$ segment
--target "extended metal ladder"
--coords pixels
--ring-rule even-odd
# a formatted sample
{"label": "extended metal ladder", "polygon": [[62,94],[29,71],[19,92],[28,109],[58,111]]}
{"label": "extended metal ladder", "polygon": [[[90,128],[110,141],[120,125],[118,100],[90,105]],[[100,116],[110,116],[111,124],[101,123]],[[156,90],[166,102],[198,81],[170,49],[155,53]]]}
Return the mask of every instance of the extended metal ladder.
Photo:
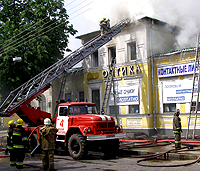
{"label": "extended metal ladder", "polygon": [[110,62],[108,74],[106,82],[105,93],[104,91],[104,96],[102,104],[102,111],[105,111],[103,112],[108,113],[107,110],[108,108],[107,107],[109,102],[110,94],[113,82],[114,73],[115,71],[114,72],[115,57],[111,57],[111,61]]}
{"label": "extended metal ladder", "polygon": [[59,94],[57,99],[58,103],[57,102],[53,117],[57,116],[56,115],[57,109],[59,103],[59,99],[60,100],[63,98],[64,94],[64,90],[66,82],[67,77],[72,74],[75,73],[77,73],[83,70],[83,67],[79,67],[81,68],[76,68],[68,72],[65,72],[63,75],[61,82],[60,89],[59,90]]}
{"label": "extended metal ladder", "polygon": [[[193,80],[192,93],[190,105],[190,111],[188,121],[188,128],[186,134],[186,141],[188,138],[190,124],[191,118],[192,113],[193,114],[195,114],[194,126],[193,133],[193,139],[194,141],[195,133],[196,125],[197,115],[198,107],[199,97],[199,93],[200,77],[200,71],[199,67],[200,68],[198,55],[200,44],[200,39],[199,41],[200,36],[200,32],[197,37],[197,43],[195,59],[194,72],[193,76]],[[195,100],[194,92],[196,94],[196,98]],[[193,103],[194,102],[196,103]]]}
{"label": "extended metal ladder", "polygon": [[3,103],[1,104],[0,109],[0,116],[10,116],[20,108],[20,105],[25,105],[45,91],[50,87],[50,83],[57,78],[62,74],[70,69],[78,63],[94,52],[102,46],[108,42],[116,35],[125,27],[129,24],[130,20],[131,19],[124,19],[119,22],[112,27],[110,31],[101,36],[100,34],[93,39],[88,42],[66,57],[58,61],[54,64],[23,84],[19,87],[12,91],[10,93]]}

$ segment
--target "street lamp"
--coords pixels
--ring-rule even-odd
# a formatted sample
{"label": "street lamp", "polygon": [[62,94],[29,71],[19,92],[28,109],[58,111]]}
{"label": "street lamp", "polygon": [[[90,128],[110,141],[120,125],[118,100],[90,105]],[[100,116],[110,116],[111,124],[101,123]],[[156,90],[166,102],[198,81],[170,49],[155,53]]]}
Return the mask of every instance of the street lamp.
{"label": "street lamp", "polygon": [[21,62],[22,60],[22,58],[20,57],[14,57],[13,60],[13,62]]}

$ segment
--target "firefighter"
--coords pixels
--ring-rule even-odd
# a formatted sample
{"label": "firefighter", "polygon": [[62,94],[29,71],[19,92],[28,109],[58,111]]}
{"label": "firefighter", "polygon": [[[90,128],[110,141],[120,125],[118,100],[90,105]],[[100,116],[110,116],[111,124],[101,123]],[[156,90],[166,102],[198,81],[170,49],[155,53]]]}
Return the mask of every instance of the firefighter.
{"label": "firefighter", "polygon": [[23,168],[24,167],[23,165],[23,161],[25,157],[25,149],[27,146],[27,139],[25,131],[23,127],[22,128],[23,122],[23,121],[21,118],[17,120],[17,125],[13,130],[13,150],[14,154],[16,157],[16,168],[19,169]]}
{"label": "firefighter", "polygon": [[47,117],[44,121],[44,126],[40,129],[39,136],[39,141],[41,145],[42,151],[42,156],[43,170],[47,170],[49,167],[49,170],[54,170],[54,158],[55,140],[55,134],[57,133],[58,129],[51,125],[51,120],[48,118]]}
{"label": "firefighter", "polygon": [[108,32],[109,30],[110,32],[110,20],[108,19],[107,21],[106,18],[103,18],[100,22],[100,27],[101,35],[103,35],[103,34]]}
{"label": "firefighter", "polygon": [[173,121],[173,132],[175,135],[175,148],[176,150],[181,148],[181,134],[182,130],[181,125],[181,120],[179,116],[180,114],[179,108],[178,110],[177,108],[174,114]]}
{"label": "firefighter", "polygon": [[12,141],[13,135],[14,121],[15,120],[10,120],[8,123],[9,129],[8,127],[7,134],[7,147],[6,151],[8,150],[10,154],[10,166],[15,166],[16,164],[15,156],[13,150],[13,139]]}

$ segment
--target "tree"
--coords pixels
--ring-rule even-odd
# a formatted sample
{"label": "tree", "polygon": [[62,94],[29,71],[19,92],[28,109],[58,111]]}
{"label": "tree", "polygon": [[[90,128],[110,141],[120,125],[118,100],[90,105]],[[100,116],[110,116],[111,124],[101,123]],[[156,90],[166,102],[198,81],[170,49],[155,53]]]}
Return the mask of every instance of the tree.
{"label": "tree", "polygon": [[[63,0],[0,0],[0,90],[1,90],[0,94],[4,95],[6,91],[10,92],[9,91],[14,89],[22,84],[48,67],[50,66],[58,60],[64,57],[64,51],[70,51],[67,47],[69,35],[73,35],[78,31],[73,28],[73,25],[69,24],[68,17],[66,10],[64,6]],[[12,60],[13,57],[22,57],[22,61],[19,63],[14,63]]]}

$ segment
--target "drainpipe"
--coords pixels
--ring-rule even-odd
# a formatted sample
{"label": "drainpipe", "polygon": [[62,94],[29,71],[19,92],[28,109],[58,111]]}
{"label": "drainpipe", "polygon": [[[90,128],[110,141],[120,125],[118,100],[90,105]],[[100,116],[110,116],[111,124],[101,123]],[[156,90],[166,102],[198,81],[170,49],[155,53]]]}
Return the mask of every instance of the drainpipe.
{"label": "drainpipe", "polygon": [[153,66],[154,68],[153,63],[153,57],[152,42],[152,33],[151,28],[153,27],[154,23],[153,19],[150,27],[150,53],[151,65],[152,79],[152,93],[153,107],[153,114],[154,124],[154,128],[157,132],[158,134],[158,131],[156,127],[156,123],[155,112],[155,106],[154,99],[155,101],[154,96],[155,92],[154,91],[154,73]]}

